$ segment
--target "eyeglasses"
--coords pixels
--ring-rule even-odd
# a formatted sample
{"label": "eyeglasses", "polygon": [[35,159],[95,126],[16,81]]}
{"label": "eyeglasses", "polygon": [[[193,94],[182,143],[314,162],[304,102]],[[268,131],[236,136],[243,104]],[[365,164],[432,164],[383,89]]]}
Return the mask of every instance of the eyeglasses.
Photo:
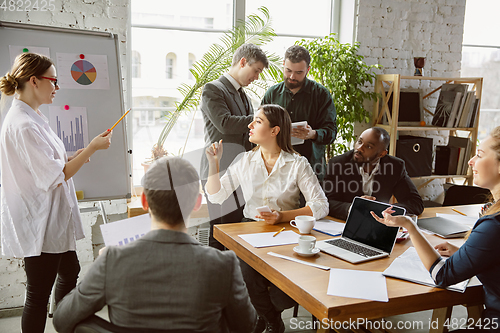
{"label": "eyeglasses", "polygon": [[52,81],[54,86],[57,86],[58,84],[58,80],[57,78],[43,77],[43,76],[39,78],[44,79],[46,79]]}

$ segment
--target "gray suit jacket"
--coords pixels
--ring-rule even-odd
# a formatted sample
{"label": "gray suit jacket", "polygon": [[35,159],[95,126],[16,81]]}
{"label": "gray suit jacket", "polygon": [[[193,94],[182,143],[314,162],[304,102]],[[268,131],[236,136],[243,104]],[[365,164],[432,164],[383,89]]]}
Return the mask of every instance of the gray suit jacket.
{"label": "gray suit jacket", "polygon": [[[247,114],[245,107],[238,92],[226,77],[222,76],[220,78],[205,85],[202,92],[201,109],[205,125],[205,148],[209,146],[212,142],[217,142],[222,139],[224,146],[223,154],[220,164],[220,171],[224,172],[238,154],[251,149],[251,144],[248,140],[248,135],[249,131],[248,126],[253,120],[253,111]],[[204,152],[201,161],[201,175],[202,179],[206,179],[208,175],[208,161]]]}
{"label": "gray suit jacket", "polygon": [[236,255],[231,251],[222,252],[213,248],[203,246],[185,233],[167,230],[153,230],[134,242],[122,247],[108,247],[96,260],[79,284],[59,303],[53,319],[54,326],[58,332],[73,332],[73,327],[82,320],[107,305],[111,322],[115,325],[134,328],[177,329],[191,330],[195,332],[220,332],[221,324],[224,320],[230,332],[252,332],[256,319],[256,313],[249,298]]}

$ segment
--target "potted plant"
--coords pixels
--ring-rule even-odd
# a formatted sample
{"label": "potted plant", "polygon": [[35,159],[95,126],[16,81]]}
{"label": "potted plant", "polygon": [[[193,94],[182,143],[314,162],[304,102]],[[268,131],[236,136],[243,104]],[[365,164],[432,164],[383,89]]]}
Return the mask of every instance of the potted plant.
{"label": "potted plant", "polygon": [[378,96],[370,89],[366,89],[365,84],[368,83],[372,84],[376,76],[372,69],[381,69],[381,65],[368,65],[363,61],[364,57],[358,54],[359,42],[342,44],[335,37],[335,33],[325,37],[308,40],[303,39],[295,43],[308,49],[311,56],[311,67],[310,74],[312,78],[329,89],[333,97],[336,108],[337,118],[337,138],[336,142],[327,146],[326,153],[326,160],[335,155],[342,154],[351,148],[347,145],[355,141],[354,128],[354,122],[370,122],[370,113],[364,109],[363,103],[366,99],[373,100]]}
{"label": "potted plant", "polygon": [[[190,70],[194,78],[195,82],[191,85],[183,83],[178,89],[183,96],[183,100],[176,103],[176,108],[166,116],[166,123],[161,132],[156,143],[152,149],[152,155],[149,163],[167,154],[164,145],[165,141],[179,118],[183,114],[197,109],[200,102],[202,89],[205,84],[218,78],[231,67],[233,54],[238,47],[245,43],[252,43],[256,45],[263,45],[273,40],[276,35],[271,26],[271,21],[267,7],[261,7],[259,10],[263,16],[252,14],[248,16],[244,22],[241,22],[234,28],[225,33],[220,39],[220,44],[214,43],[199,61],[195,62]],[[257,88],[267,89],[267,82],[280,81],[281,73],[280,69],[281,59],[273,54],[267,54],[269,61],[269,68],[264,71],[261,75],[262,80],[253,83],[254,87],[248,88],[252,93],[256,94]]]}

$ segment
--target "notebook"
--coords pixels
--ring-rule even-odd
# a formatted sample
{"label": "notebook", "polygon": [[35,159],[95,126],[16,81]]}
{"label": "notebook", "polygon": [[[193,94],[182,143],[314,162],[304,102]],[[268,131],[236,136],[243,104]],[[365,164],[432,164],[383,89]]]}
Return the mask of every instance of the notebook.
{"label": "notebook", "polygon": [[434,233],[439,236],[445,238],[455,238],[464,237],[465,235],[470,229],[469,227],[465,225],[451,220],[443,217],[434,217],[432,218],[419,219],[417,223],[418,227]]}
{"label": "notebook", "polygon": [[[359,197],[355,197],[350,209],[344,230],[340,238],[330,239],[317,242],[317,246],[321,251],[335,256],[352,263],[359,263],[375,259],[386,257],[391,253],[394,246],[399,229],[398,227],[388,227],[377,221],[371,216],[370,211],[374,211],[379,217],[383,211],[392,205]],[[406,210],[393,205],[394,215],[405,215]]]}

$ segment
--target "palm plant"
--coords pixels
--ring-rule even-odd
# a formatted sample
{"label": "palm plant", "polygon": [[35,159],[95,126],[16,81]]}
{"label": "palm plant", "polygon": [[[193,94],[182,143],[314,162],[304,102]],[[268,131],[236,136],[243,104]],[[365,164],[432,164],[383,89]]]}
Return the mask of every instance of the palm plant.
{"label": "palm plant", "polygon": [[[268,9],[265,6],[258,9],[264,17],[254,14],[247,16],[246,20],[241,22],[234,28],[225,33],[220,39],[220,44],[214,43],[199,61],[195,62],[190,70],[194,78],[195,82],[191,85],[183,83],[178,89],[184,98],[181,102],[176,102],[176,109],[166,116],[167,121],[157,141],[152,150],[152,156],[153,160],[165,155],[164,143],[180,116],[186,113],[197,109],[200,102],[202,89],[205,84],[218,78],[231,67],[233,53],[244,43],[252,43],[256,45],[263,45],[273,40],[276,35],[271,26],[271,21]],[[269,82],[278,82],[281,78],[281,73],[280,69],[281,59],[277,56],[273,54],[267,54],[269,62],[269,68],[264,71],[261,75],[261,79],[253,83],[254,87],[248,88],[252,93],[256,94],[256,88],[266,89]]]}

